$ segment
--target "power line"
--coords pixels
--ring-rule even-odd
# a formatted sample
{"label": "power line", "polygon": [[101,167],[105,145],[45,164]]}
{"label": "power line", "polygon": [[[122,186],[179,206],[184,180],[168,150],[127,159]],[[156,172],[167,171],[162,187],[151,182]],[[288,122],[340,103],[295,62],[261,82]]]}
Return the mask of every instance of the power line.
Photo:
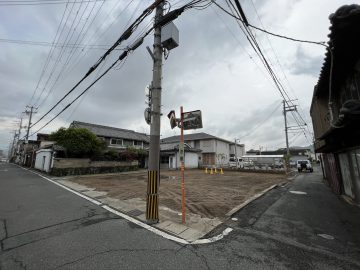
{"label": "power line", "polygon": [[114,67],[120,62],[125,60],[129,53],[137,49],[143,42],[144,38],[152,32],[153,28],[152,28],[146,32],[141,39],[140,39],[132,45],[120,55],[118,59],[111,64],[102,74],[98,77],[74,99],[67,105],[58,113],[45,124],[37,130],[30,135],[31,136],[38,132],[44,128],[48,125],[65,111],[82,96],[96,83],[104,76]]}
{"label": "power line", "polygon": [[[257,41],[255,37],[249,28],[249,23],[246,21],[245,14],[240,15],[234,6],[231,1],[226,1],[227,4],[231,11],[231,13],[226,10],[214,1],[217,6],[228,14],[237,19],[236,22],[240,21],[244,24],[243,28],[238,22],[240,28],[248,40],[250,44],[261,60],[264,66],[267,70],[270,76],[274,82],[276,87],[281,95],[288,105],[292,103],[290,98],[288,94],[279,79],[274,71],[268,62]],[[297,122],[298,126],[302,128],[305,132],[305,129],[302,127],[303,125],[295,114],[296,113],[292,112],[293,118]],[[239,3],[237,0],[235,0],[239,9],[239,10],[243,12]],[[234,10],[239,16],[234,16]],[[298,113],[301,119],[305,122],[299,113]],[[240,19],[241,16],[244,19]],[[306,139],[307,137],[305,133]]]}
{"label": "power line", "polygon": [[[38,97],[34,103],[35,104],[36,104],[40,101],[41,97],[45,90],[55,71],[58,66],[58,64],[60,61],[65,51],[64,46],[62,46],[58,55],[52,67],[49,75]],[[79,7],[68,31],[67,32],[64,43],[66,44],[69,42],[68,39],[70,33],[74,23],[78,15],[79,10],[81,9],[81,5],[79,5]],[[69,19],[72,11],[74,8],[75,4],[73,4],[68,14],[65,22],[58,37],[58,41],[59,40],[63,33]]]}
{"label": "power line", "polygon": [[[86,45],[85,48],[78,54],[73,62],[72,66],[67,69],[67,74],[65,75],[71,74],[76,67],[77,67],[81,60],[81,59],[85,57],[89,51],[90,47],[88,49]],[[88,39],[83,43],[91,43],[89,42],[96,43],[104,34],[104,33],[108,31],[110,27],[114,22],[115,20],[112,21],[111,25],[108,26],[106,30],[102,32],[100,36],[95,40],[94,39],[95,34],[97,34],[105,23],[107,21],[105,20],[104,20],[101,25],[96,28],[96,29]],[[81,43],[85,40],[86,35],[89,30],[91,25],[93,24],[101,9],[104,3],[102,3],[102,4],[97,11],[96,15],[94,17],[90,23],[83,37]],[[111,11],[115,12],[116,8],[116,7],[122,2],[118,1],[108,10],[111,10],[104,15],[105,19],[106,18],[112,17],[110,15]],[[119,16],[125,11],[134,0],[131,0],[126,6],[118,15]],[[111,47],[109,45],[107,48]],[[117,50],[119,49],[115,49],[113,50]]]}
{"label": "power line", "polygon": [[30,99],[28,103],[29,105],[33,99],[34,98],[37,91],[42,78],[46,70],[48,64],[53,53],[54,48],[54,44],[56,41],[57,36],[58,34],[67,10],[68,4],[65,7],[61,20],[59,24],[55,35],[52,43],[51,44],[51,48],[49,52],[46,60],[44,65],[40,76],[36,86]]}
{"label": "power line", "polygon": [[[253,25],[251,24],[247,24],[251,27],[257,30],[274,36],[292,41],[304,43],[308,43],[328,47],[324,41],[314,41],[298,39],[274,33],[261,28]],[[243,19],[238,16],[236,16],[225,9],[214,0],[210,0],[223,11],[237,20],[238,20],[244,23]]]}
{"label": "power line", "polygon": [[[50,88],[47,93],[45,97],[41,103],[37,106],[39,107],[46,102],[46,101],[49,96],[53,91],[55,88],[55,86],[61,77],[66,67],[70,61],[72,57],[74,52],[75,52],[75,48],[72,48],[68,54],[68,55],[61,68],[55,80]],[[82,13],[79,19],[79,20],[74,28],[69,40],[69,43],[72,38],[84,15],[89,5],[89,3],[88,2]],[[80,36],[81,35],[88,20],[86,20],[75,41],[75,45],[77,43]],[[88,15],[91,16],[92,11],[93,11],[96,4],[96,2]]]}
{"label": "power line", "polygon": [[110,1],[108,0],[85,0],[80,2],[80,1],[73,0],[69,1],[61,0],[57,1],[57,0],[50,1],[50,0],[45,1],[43,0],[38,0],[34,1],[0,1],[0,6],[31,6],[46,5],[50,5],[69,4],[87,3],[94,2],[101,2]]}
{"label": "power line", "polygon": [[[0,38],[0,42],[7,43],[23,45],[37,46],[52,47],[52,46],[57,47],[63,47],[70,48],[83,49],[88,47],[90,49],[94,49],[103,50],[108,49],[109,45],[110,47],[112,45],[98,44],[73,44],[55,43],[43,41],[20,40],[18,39],[6,39]],[[114,50],[118,50],[120,49],[116,49]]]}
{"label": "power line", "polygon": [[[230,13],[219,5],[214,1],[215,4],[224,11],[228,14],[235,18],[239,18],[235,21],[240,21],[244,24],[244,29],[238,22],[238,24],[240,28],[247,38],[249,42],[262,61],[263,64],[268,71],[268,72],[270,76],[274,82],[281,95],[286,102],[288,104],[291,100],[288,94],[274,71],[271,67],[267,60],[258,43],[255,37],[248,27],[249,23],[248,24],[247,20],[245,24],[244,19],[240,19],[240,15],[232,3],[231,1],[229,6],[229,4],[227,0],[226,2],[229,7],[231,11],[231,13]],[[301,126],[300,122],[299,121],[295,115],[294,114],[294,119],[295,119],[299,126]],[[233,15],[234,10],[238,15],[238,16]],[[245,17],[244,13],[241,17]],[[240,6],[240,10],[242,11],[241,8]]]}
{"label": "power line", "polygon": [[241,139],[243,139],[243,138],[248,136],[253,133],[261,126],[268,121],[279,108],[280,108],[281,104],[280,102],[273,111],[261,122],[248,132],[244,135],[241,136]]}
{"label": "power line", "polygon": [[133,32],[137,27],[152,11],[156,6],[160,4],[163,0],[157,0],[151,5],[146,9],[143,12],[122,34],[118,40],[107,50],[105,54],[100,57],[100,58],[78,82],[53,106],[39,119],[33,124],[33,126],[37,124],[52,111],[70,94],[91,74],[97,69],[97,68],[106,58],[121,42],[129,38]]}

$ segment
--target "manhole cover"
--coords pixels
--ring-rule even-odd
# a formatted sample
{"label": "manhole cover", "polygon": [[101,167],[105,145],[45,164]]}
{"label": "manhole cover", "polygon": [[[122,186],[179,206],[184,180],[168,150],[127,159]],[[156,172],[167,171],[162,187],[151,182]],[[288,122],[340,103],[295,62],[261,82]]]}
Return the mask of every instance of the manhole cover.
{"label": "manhole cover", "polygon": [[326,234],[316,234],[319,236],[326,239],[330,240],[334,240],[335,238],[333,236]]}
{"label": "manhole cover", "polygon": [[305,195],[308,193],[301,191],[290,191],[290,193],[301,195]]}

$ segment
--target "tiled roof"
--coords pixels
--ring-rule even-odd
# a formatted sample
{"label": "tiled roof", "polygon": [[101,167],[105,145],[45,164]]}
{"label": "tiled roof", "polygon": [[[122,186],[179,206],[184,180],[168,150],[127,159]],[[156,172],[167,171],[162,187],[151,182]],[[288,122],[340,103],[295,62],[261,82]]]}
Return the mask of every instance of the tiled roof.
{"label": "tiled roof", "polygon": [[70,126],[70,127],[74,127],[85,128],[89,130],[95,134],[100,137],[117,138],[133,140],[140,141],[149,142],[149,136],[143,133],[139,133],[132,130],[123,129],[119,128],[112,127],[100,125],[88,123],[76,121],[73,121]]}
{"label": "tiled roof", "polygon": [[[173,143],[161,143],[160,146],[160,150],[163,151],[168,151],[166,152],[173,151],[178,151],[179,149],[179,142],[175,142]],[[187,144],[185,142],[184,145],[184,150],[190,152],[201,152],[201,150],[199,149],[193,148]]]}
{"label": "tiled roof", "polygon": [[[333,53],[333,72],[332,89],[336,90],[342,84],[350,70],[353,68],[360,56],[360,48],[359,50],[360,42],[360,6],[355,4],[351,5],[345,5],[341,7],[334,13],[329,16],[331,24],[328,44],[332,49]],[[314,96],[320,95],[321,93],[329,91],[329,81],[331,62],[331,56],[328,48],[327,50],[317,85],[314,92]]]}
{"label": "tiled roof", "polygon": [[[232,142],[229,141],[212,135],[205,133],[201,133],[188,134],[184,135],[184,140],[186,141],[199,140],[214,139],[226,142],[231,144]],[[161,142],[167,143],[172,142],[179,142],[180,140],[180,136],[170,136],[172,137],[168,137],[161,140]]]}

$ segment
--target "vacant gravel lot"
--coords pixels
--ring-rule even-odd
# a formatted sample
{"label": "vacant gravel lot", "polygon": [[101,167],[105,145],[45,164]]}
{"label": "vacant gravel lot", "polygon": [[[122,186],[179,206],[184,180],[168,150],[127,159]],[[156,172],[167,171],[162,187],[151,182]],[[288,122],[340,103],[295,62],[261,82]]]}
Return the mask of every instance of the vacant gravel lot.
{"label": "vacant gravel lot", "polygon": [[[185,172],[186,198],[186,209],[192,213],[198,214],[204,217],[224,219],[227,212],[256,194],[275,184],[283,183],[287,180],[286,176],[282,174],[253,173],[230,171],[225,171],[224,175],[216,174],[212,175],[206,174],[201,170],[188,170]],[[145,200],[146,196],[146,191],[147,171],[138,171],[140,172],[123,173],[107,175],[97,175],[79,176],[67,179],[85,186],[94,188],[98,191],[103,191],[107,192],[109,197],[124,200],[138,198]],[[159,193],[160,205],[167,207],[175,211],[181,211],[181,178],[180,171],[161,171],[161,180]]]}

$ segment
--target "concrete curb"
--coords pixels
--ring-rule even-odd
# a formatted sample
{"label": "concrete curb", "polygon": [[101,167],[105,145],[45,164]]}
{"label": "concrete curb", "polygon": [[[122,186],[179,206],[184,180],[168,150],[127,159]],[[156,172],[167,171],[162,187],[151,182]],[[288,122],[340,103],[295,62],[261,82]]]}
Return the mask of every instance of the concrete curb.
{"label": "concrete curb", "polygon": [[83,194],[66,186],[51,179],[39,173],[27,168],[14,164],[15,165],[21,168],[39,176],[44,179],[66,190],[71,192],[76,195],[93,203],[112,213],[125,219],[130,222],[139,226],[160,236],[169,240],[171,240],[180,244],[190,245],[207,244],[213,243],[222,239],[230,233],[234,229],[230,228],[223,229],[223,232],[213,237],[205,239],[199,239],[192,241],[188,241],[184,239],[170,234],[164,231],[153,226],[147,224],[141,221],[107,205],[97,200]]}
{"label": "concrete curb", "polygon": [[227,213],[226,212],[226,216],[230,217],[231,216],[236,212],[240,210],[253,201],[257,199],[262,196],[269,191],[278,186],[278,184],[274,184],[268,188],[250,198],[241,204],[237,206],[232,209]]}

